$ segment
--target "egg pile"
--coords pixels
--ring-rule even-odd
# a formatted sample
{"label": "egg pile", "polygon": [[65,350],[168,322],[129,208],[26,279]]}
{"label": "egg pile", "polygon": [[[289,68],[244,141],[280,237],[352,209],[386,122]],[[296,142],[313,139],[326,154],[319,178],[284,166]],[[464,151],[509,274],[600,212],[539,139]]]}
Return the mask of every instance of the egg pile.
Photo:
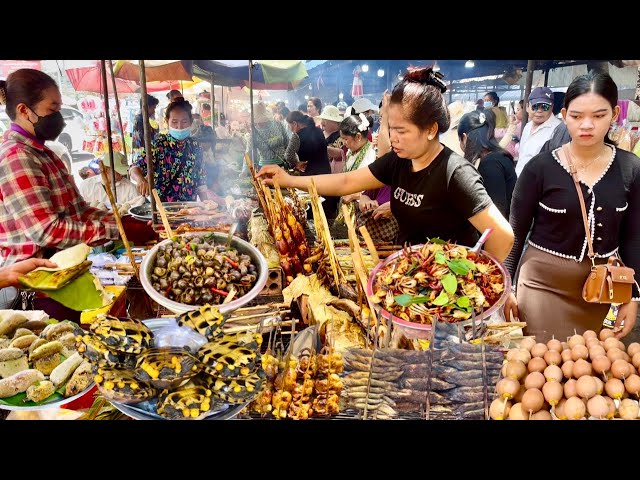
{"label": "egg pile", "polygon": [[640,379],[640,343],[631,343],[628,348],[615,337],[612,330],[604,329],[599,334],[591,330],[585,331],[582,335],[574,334],[566,343],[553,338],[546,343],[537,343],[533,337],[527,337],[521,343],[519,348],[508,350],[502,370],[502,377],[496,385],[497,396],[491,404],[490,415],[492,419],[531,420],[567,419],[574,420],[586,418],[609,419],[615,418],[628,419],[639,419]]}

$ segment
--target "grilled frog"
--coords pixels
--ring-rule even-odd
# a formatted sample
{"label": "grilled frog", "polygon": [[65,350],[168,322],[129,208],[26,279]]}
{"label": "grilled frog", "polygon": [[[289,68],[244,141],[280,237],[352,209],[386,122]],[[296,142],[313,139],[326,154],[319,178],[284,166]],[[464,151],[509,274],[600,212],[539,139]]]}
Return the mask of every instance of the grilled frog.
{"label": "grilled frog", "polygon": [[154,387],[160,389],[170,389],[178,387],[190,378],[196,375],[201,369],[200,364],[195,356],[183,348],[173,347],[160,348],[150,349],[137,356],[135,375],[137,379],[148,383]]}
{"label": "grilled frog", "polygon": [[156,395],[156,390],[149,385],[136,379],[133,372],[129,370],[119,370],[109,367],[100,367],[94,379],[102,395],[109,400],[113,400],[128,404],[136,404]]}
{"label": "grilled frog", "polygon": [[221,377],[236,377],[249,375],[259,365],[260,359],[259,353],[255,350],[248,348],[241,343],[230,340],[221,340],[223,341],[210,342],[201,347],[197,354],[198,359],[202,362],[205,372],[211,375]]}
{"label": "grilled frog", "polygon": [[132,319],[120,319],[107,315],[92,323],[90,329],[108,348],[122,353],[133,354],[138,354],[147,349],[153,347],[153,333],[145,324],[138,320]]}
{"label": "grilled frog", "polygon": [[224,324],[227,318],[220,313],[218,309],[209,305],[205,305],[197,310],[184,313],[177,318],[177,322],[179,326],[186,326],[194,330],[205,337],[210,341],[221,335]]}
{"label": "grilled frog", "polygon": [[157,407],[158,414],[169,419],[195,419],[201,416],[210,410],[212,401],[211,397],[212,393],[211,390],[203,386],[192,386],[191,384],[172,391],[165,390],[159,395]]}
{"label": "grilled frog", "polygon": [[125,369],[134,367],[136,362],[135,356],[121,353],[110,349],[95,335],[88,333],[84,335],[76,337],[76,348],[82,357],[94,365],[101,367],[108,367]]}
{"label": "grilled frog", "polygon": [[261,368],[256,371],[246,376],[228,378],[212,376],[207,374],[202,374],[196,377],[196,381],[200,384],[205,386],[211,390],[213,396],[225,402],[234,404],[247,402],[251,401],[258,396],[262,388],[265,377],[264,371]]}

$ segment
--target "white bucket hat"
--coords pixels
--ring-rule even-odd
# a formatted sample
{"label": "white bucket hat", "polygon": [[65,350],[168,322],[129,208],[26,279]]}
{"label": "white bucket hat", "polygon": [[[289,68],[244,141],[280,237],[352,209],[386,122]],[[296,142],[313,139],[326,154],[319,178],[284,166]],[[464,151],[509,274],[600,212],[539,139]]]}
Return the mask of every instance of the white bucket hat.
{"label": "white bucket hat", "polygon": [[450,129],[456,128],[465,112],[464,105],[461,101],[456,101],[449,104],[448,107],[450,118]]}
{"label": "white bucket hat", "polygon": [[340,113],[338,107],[331,105],[327,105],[322,111],[321,115],[319,115],[315,118],[318,118],[330,121],[341,123],[344,117]]}
{"label": "white bucket hat", "polygon": [[356,114],[362,113],[369,110],[373,110],[374,112],[378,112],[378,107],[371,102],[368,98],[361,97],[354,102],[352,106],[355,113]]}

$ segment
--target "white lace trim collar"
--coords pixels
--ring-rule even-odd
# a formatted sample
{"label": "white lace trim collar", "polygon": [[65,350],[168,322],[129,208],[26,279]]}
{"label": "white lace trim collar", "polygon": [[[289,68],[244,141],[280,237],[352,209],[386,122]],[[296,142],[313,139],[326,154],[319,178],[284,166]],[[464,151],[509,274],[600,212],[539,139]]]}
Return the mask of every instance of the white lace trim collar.
{"label": "white lace trim collar", "polygon": [[[591,186],[580,180],[579,181],[590,189],[593,189],[601,179],[605,176],[612,164],[615,158],[617,151],[614,145],[605,144],[612,149],[612,154],[610,160],[608,164],[598,179],[594,182],[592,186]],[[551,152],[554,158],[567,173],[571,176],[571,172],[562,162],[557,154],[557,152],[563,147],[559,147]]]}
{"label": "white lace trim collar", "polygon": [[[535,243],[528,239],[528,244],[536,248],[537,249],[553,255],[559,257],[573,260],[579,263],[584,260],[584,245],[580,257],[573,255],[569,255],[558,252],[541,246]],[[617,254],[619,247],[616,247],[613,251],[602,254],[595,252],[595,258],[607,258],[615,254]]]}

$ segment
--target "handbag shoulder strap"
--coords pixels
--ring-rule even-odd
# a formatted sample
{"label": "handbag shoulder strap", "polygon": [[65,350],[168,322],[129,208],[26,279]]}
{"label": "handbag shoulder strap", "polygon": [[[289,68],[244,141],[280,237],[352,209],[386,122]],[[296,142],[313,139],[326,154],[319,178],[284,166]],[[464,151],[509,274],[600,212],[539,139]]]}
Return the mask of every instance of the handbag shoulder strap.
{"label": "handbag shoulder strap", "polygon": [[585,204],[583,194],[579,182],[577,171],[572,161],[571,154],[567,143],[562,147],[566,157],[572,177],[578,194],[586,236],[588,247],[588,256],[593,260],[595,256],[593,249],[592,240],[590,234]]}

